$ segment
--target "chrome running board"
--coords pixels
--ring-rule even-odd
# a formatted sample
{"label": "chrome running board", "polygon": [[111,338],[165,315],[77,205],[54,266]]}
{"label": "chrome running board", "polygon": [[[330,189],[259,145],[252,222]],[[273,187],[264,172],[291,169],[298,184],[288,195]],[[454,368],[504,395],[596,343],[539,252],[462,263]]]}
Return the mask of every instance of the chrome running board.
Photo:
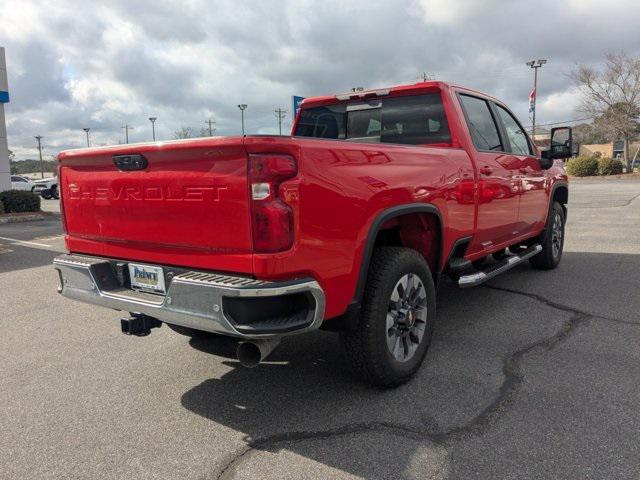
{"label": "chrome running board", "polygon": [[510,256],[496,263],[489,266],[485,269],[466,275],[461,276],[458,281],[459,287],[466,288],[476,286],[481,284],[496,276],[505,272],[534,256],[542,251],[542,246],[539,244],[535,244],[518,254]]}

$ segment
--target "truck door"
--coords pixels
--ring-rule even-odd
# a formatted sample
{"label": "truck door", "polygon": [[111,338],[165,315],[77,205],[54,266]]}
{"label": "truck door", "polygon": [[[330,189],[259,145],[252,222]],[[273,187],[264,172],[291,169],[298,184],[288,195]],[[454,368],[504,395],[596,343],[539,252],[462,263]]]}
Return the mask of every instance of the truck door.
{"label": "truck door", "polygon": [[494,104],[497,116],[501,123],[503,135],[506,139],[506,150],[512,154],[518,167],[523,192],[520,196],[518,214],[518,229],[520,234],[524,234],[541,229],[546,219],[546,213],[548,208],[547,189],[547,181],[546,176],[540,166],[540,162],[535,156],[533,147],[524,130],[513,114],[500,104]]}
{"label": "truck door", "polygon": [[474,156],[478,173],[478,207],[476,227],[476,236],[466,252],[471,253],[490,249],[495,245],[509,241],[517,228],[518,216],[518,205],[520,193],[520,163],[514,156],[505,152],[505,143],[501,136],[497,120],[487,100],[470,95],[461,93],[459,96],[469,131],[476,151]]}

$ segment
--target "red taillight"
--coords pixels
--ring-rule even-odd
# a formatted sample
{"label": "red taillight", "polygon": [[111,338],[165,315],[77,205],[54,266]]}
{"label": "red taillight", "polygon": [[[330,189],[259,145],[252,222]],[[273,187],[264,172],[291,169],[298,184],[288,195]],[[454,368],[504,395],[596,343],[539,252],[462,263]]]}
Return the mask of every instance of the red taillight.
{"label": "red taillight", "polygon": [[271,253],[287,250],[293,245],[294,236],[293,213],[292,208],[279,198],[279,187],[282,182],[296,176],[297,172],[297,162],[291,155],[277,154],[251,154],[249,158],[249,177],[252,212],[252,223],[253,247],[256,252]]}

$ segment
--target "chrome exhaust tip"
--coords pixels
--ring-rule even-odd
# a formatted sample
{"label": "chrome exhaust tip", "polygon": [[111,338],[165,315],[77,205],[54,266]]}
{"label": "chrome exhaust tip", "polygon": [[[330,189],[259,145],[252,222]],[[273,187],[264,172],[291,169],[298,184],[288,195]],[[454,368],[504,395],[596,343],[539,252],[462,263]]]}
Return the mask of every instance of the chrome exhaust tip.
{"label": "chrome exhaust tip", "polygon": [[280,342],[280,339],[269,339],[267,340],[245,341],[240,342],[237,347],[236,354],[239,361],[244,367],[251,368],[255,367],[269,355],[277,346]]}

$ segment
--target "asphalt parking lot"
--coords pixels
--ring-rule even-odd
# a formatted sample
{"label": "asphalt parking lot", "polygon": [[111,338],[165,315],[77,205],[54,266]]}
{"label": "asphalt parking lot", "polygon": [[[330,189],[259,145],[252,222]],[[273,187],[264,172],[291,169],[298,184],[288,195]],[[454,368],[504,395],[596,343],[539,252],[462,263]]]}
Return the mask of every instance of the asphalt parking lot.
{"label": "asphalt parking lot", "polygon": [[639,180],[575,181],[571,187],[568,230],[563,261],[557,270],[542,273],[523,265],[483,287],[461,291],[448,282],[440,287],[436,333],[425,363],[416,379],[395,390],[377,390],[359,384],[342,370],[336,335],[321,331],[288,339],[272,354],[269,362],[251,370],[240,367],[234,359],[210,354],[230,351],[229,345],[187,339],[164,327],[145,338],[126,337],[119,332],[120,313],[72,302],[56,294],[57,276],[49,263],[64,247],[57,220],[0,226],[0,405],[0,478],[231,478],[274,479],[325,478],[594,478],[640,478],[640,187]]}

